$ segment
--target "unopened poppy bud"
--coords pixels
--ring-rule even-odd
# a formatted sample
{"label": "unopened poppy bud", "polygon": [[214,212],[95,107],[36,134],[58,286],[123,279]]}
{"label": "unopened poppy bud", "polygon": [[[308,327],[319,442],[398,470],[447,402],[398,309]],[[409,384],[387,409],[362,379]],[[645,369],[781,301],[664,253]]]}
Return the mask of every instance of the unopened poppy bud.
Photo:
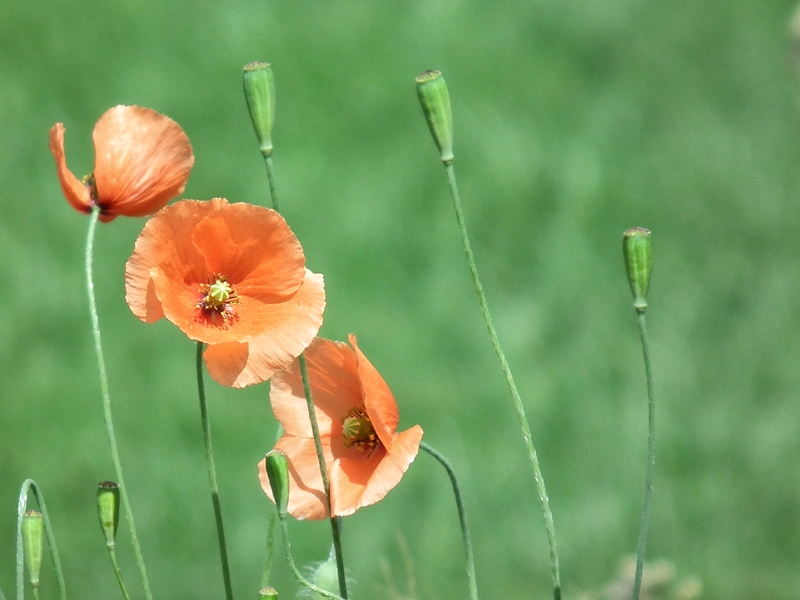
{"label": "unopened poppy bud", "polygon": [[642,314],[647,308],[647,296],[652,270],[652,247],[651,232],[644,228],[632,228],[623,233],[623,251],[627,274],[634,299],[634,308]]}
{"label": "unopened poppy bud", "polygon": [[119,520],[120,492],[116,483],[109,481],[105,481],[98,484],[97,499],[98,515],[102,529],[109,547],[113,547],[115,543],[115,538]]}
{"label": "unopened poppy bud", "polygon": [[453,151],[453,135],[452,116],[448,91],[445,80],[439,71],[428,70],[422,73],[416,79],[418,96],[425,116],[435,143],[439,150],[443,163],[448,164],[452,163],[454,158]]}
{"label": "unopened poppy bud", "polygon": [[278,600],[278,591],[271,587],[267,587],[262,589],[259,593],[262,600]]}
{"label": "unopened poppy bud", "polygon": [[283,519],[288,513],[289,485],[288,462],[286,456],[282,451],[274,449],[265,455],[266,469],[275,502],[280,518]]}
{"label": "unopened poppy bud", "polygon": [[261,151],[264,156],[270,156],[273,150],[272,135],[275,113],[275,87],[273,73],[270,64],[262,62],[252,62],[244,67],[244,91],[248,107],[254,128],[259,141]]}
{"label": "unopened poppy bud", "polygon": [[39,583],[39,576],[43,552],[43,536],[44,528],[42,515],[38,512],[32,510],[24,513],[21,524],[24,552],[25,561],[27,565],[31,584],[33,587],[37,587]]}

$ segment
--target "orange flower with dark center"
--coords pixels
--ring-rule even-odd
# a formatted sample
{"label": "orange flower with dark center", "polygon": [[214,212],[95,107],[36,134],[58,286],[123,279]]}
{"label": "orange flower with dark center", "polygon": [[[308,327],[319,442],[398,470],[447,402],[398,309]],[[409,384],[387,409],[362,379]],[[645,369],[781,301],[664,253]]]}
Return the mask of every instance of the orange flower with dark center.
{"label": "orange flower with dark center", "polygon": [[182,200],[162,209],[148,221],[136,242],[134,251],[126,266],[126,299],[133,313],[149,324],[165,316],[191,339],[208,344],[203,356],[210,375],[223,386],[242,387],[269,379],[275,371],[286,367],[311,343],[321,326],[325,300],[323,277],[306,269],[302,247],[282,217],[274,210],[243,203],[230,204],[224,198],[208,201]]}
{"label": "orange flower with dark center", "polygon": [[[327,468],[330,480],[332,513],[337,516],[350,515],[361,507],[377,503],[398,483],[417,454],[423,431],[419,425],[397,434],[399,415],[395,400],[386,382],[358,348],[355,336],[349,335],[351,347],[344,343],[317,338],[305,352],[309,380]],[[270,396],[273,412],[286,432],[274,447],[285,453],[289,462],[290,485],[288,510],[296,519],[321,519],[328,516],[320,471],[309,419],[298,361],[294,361],[290,369],[277,373],[272,379]],[[259,466],[259,475],[264,492],[273,499],[263,459]]]}
{"label": "orange flower with dark center", "polygon": [[67,168],[64,149],[64,124],[58,123],[50,129],[50,149],[54,157],[63,193],[71,205],[80,212],[90,213],[95,205],[101,207],[100,221],[108,222],[120,215],[138,217],[153,214],[182,192],[194,163],[192,149],[187,136],[177,123],[153,110],[141,107],[120,105],[106,111],[94,126],[95,166],[93,173],[80,180]]}

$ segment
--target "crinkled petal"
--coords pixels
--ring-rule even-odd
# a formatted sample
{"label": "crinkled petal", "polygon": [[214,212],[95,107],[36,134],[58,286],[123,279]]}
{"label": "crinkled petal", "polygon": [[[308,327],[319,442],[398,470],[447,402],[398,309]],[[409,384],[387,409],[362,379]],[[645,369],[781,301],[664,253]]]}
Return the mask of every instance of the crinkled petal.
{"label": "crinkled petal", "polygon": [[[342,429],[341,420],[349,410],[362,404],[361,390],[358,378],[355,356],[347,344],[317,337],[304,352],[309,376],[319,429],[322,436],[340,436]],[[312,434],[298,361],[294,360],[290,368],[273,375],[270,386],[270,402],[275,416],[288,434],[310,438]]]}
{"label": "crinkled petal", "polygon": [[399,422],[399,413],[395,399],[384,379],[357,346],[357,341],[355,335],[351,334],[349,340],[356,354],[358,367],[358,374],[360,379],[366,412],[369,416],[376,433],[384,446],[389,447],[393,444],[397,427]]}
{"label": "crinkled petal", "polygon": [[64,137],[65,129],[63,123],[58,123],[49,130],[49,147],[55,159],[57,171],[63,194],[69,203],[78,211],[84,213],[90,213],[92,209],[90,193],[88,187],[78,179],[66,166],[64,147]]}
{"label": "crinkled petal", "polygon": [[[309,438],[299,438],[286,434],[274,446],[286,454],[289,467],[290,487],[288,509],[289,513],[297,519],[321,519],[328,516],[325,498],[314,441]],[[267,496],[274,501],[265,466],[265,459],[259,463],[259,477],[263,489]],[[324,456],[328,465],[332,460],[329,440],[323,439],[322,443]]]}
{"label": "crinkled petal", "polygon": [[104,113],[95,125],[93,136],[95,148],[95,181],[98,197],[97,201],[106,216],[111,218],[121,215],[139,217],[155,213],[170,200],[182,192],[195,161],[189,139],[179,125],[167,117],[151,109],[134,106],[117,106]]}
{"label": "crinkled petal", "polygon": [[416,457],[423,431],[418,424],[410,429],[396,435],[394,444],[388,450],[381,446],[368,456],[359,449],[360,456],[342,457],[334,461],[330,471],[332,504],[334,515],[345,516],[353,513],[360,508],[373,504],[383,499],[389,491],[398,484],[411,463]]}

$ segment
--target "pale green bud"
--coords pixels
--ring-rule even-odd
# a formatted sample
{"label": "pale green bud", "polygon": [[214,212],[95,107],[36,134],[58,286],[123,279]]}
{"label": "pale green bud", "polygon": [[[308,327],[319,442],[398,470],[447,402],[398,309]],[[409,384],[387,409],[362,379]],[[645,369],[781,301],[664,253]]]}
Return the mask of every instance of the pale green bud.
{"label": "pale green bud", "polygon": [[275,86],[273,73],[270,64],[262,62],[252,62],[244,67],[244,91],[253,126],[259,141],[262,155],[267,156],[271,155],[273,150],[272,135],[275,116]]}
{"label": "pale green bud", "polygon": [[271,587],[266,587],[259,591],[261,600],[278,600],[278,591]]}
{"label": "pale green bud", "polygon": [[31,585],[36,588],[39,583],[39,577],[43,553],[43,539],[44,527],[42,515],[39,512],[31,510],[24,513],[21,524],[25,563],[27,564]]}
{"label": "pale green bud", "polygon": [[650,282],[652,269],[652,245],[651,232],[643,228],[632,228],[623,233],[623,250],[626,270],[634,300],[634,308],[642,314],[647,308],[647,294]]}
{"label": "pale green bud", "polygon": [[97,505],[100,524],[106,539],[107,545],[112,548],[115,543],[115,538],[118,526],[119,519],[120,497],[120,492],[116,483],[109,481],[105,481],[98,484],[97,497]]}
{"label": "pale green bud", "polygon": [[454,158],[453,151],[453,131],[452,116],[447,86],[443,77],[439,71],[429,71],[424,72],[416,78],[418,96],[429,127],[435,143],[440,152],[441,160],[446,164],[452,163]]}
{"label": "pale green bud", "polygon": [[274,449],[265,455],[266,470],[272,491],[274,500],[281,520],[288,514],[289,484],[288,461],[285,454],[281,450]]}

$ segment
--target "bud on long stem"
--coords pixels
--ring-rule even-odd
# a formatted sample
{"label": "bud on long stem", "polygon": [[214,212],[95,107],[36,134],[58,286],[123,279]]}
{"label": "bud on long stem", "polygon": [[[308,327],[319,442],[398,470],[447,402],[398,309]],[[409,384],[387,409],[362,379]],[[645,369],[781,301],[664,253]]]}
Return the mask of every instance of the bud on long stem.
{"label": "bud on long stem", "polygon": [[244,67],[244,91],[253,126],[259,141],[262,154],[266,157],[272,154],[273,149],[272,136],[275,113],[275,86],[273,73],[270,64],[262,62],[252,62]]}
{"label": "bud on long stem", "polygon": [[28,568],[30,582],[33,588],[38,588],[39,582],[39,577],[43,553],[43,540],[44,528],[42,515],[38,512],[32,510],[25,513],[22,520],[22,534],[23,540],[25,561]]}
{"label": "bud on long stem", "polygon": [[625,231],[623,235],[623,250],[627,275],[634,298],[634,306],[637,312],[643,313],[647,307],[647,294],[650,282],[652,270],[652,245],[651,232],[643,228],[633,228]]}
{"label": "bud on long stem", "polygon": [[444,164],[449,164],[453,162],[453,131],[452,116],[447,86],[443,77],[439,71],[429,71],[424,72],[416,78],[418,96],[432,135],[439,151]]}

